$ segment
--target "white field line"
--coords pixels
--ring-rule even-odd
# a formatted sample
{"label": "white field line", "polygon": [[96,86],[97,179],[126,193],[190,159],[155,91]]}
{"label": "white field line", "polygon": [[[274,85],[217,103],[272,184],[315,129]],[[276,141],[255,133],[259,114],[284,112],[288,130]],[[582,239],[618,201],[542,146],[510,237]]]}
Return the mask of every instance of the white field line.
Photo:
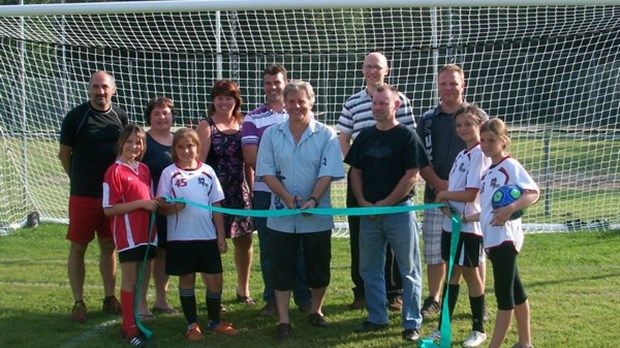
{"label": "white field line", "polygon": [[[62,265],[67,266],[67,260],[49,259],[36,260],[29,258],[15,258],[13,259],[0,259],[0,264],[43,264],[58,265]],[[97,261],[89,262],[87,260],[86,264],[87,266],[91,264],[96,265],[99,263]]]}
{"label": "white field line", "polygon": [[63,344],[59,346],[63,348],[80,347],[86,346],[88,341],[89,340],[101,334],[101,332],[110,326],[116,324],[120,322],[120,317],[119,319],[109,320],[97,325],[90,330],[84,332],[80,335],[73,338]]}
{"label": "white field line", "polygon": [[[43,287],[48,288],[52,287],[63,288],[69,288],[70,286],[69,282],[64,283],[54,282],[20,282],[4,281],[0,281],[0,286],[9,286],[32,287]],[[86,284],[83,286],[86,288],[98,288],[96,289],[102,288],[102,285]]]}

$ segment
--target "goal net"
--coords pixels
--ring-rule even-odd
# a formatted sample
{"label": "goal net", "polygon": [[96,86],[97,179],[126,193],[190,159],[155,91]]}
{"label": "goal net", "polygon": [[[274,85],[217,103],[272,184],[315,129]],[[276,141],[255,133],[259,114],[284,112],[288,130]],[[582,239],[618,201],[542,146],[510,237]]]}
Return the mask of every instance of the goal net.
{"label": "goal net", "polygon": [[[115,75],[118,91],[114,101],[127,110],[130,120],[143,124],[142,112],[150,99],[158,95],[172,98],[178,111],[175,126],[193,126],[206,116],[210,87],[217,78],[233,79],[242,87],[244,113],[263,103],[262,71],[267,63],[283,63],[289,71],[289,78],[307,80],[315,87],[317,96],[315,109],[321,121],[334,126],[346,98],[364,88],[361,65],[367,52],[376,50],[386,53],[391,67],[388,80],[411,99],[416,116],[437,105],[436,74],[439,66],[454,62],[466,69],[466,98],[509,123],[513,140],[510,153],[526,166],[542,189],[541,200],[527,211],[523,221],[536,230],[602,229],[620,224],[620,104],[620,6],[552,6],[518,7],[519,1],[508,7],[432,7],[432,0],[422,7],[403,7],[402,2],[383,1],[371,4],[382,8],[365,8],[366,0],[348,9],[334,1],[331,8],[299,8],[280,0],[267,3],[253,2],[253,9],[241,1],[238,8],[226,7],[236,2],[156,1],[89,4],[2,6],[0,12],[0,133],[2,137],[0,172],[0,230],[22,225],[29,212],[38,212],[43,220],[67,221],[68,181],[57,158],[59,129],[62,119],[70,109],[87,100],[88,78],[94,70],[106,70]],[[345,185],[339,181],[333,191],[335,206],[344,207]],[[416,203],[421,204],[422,183],[418,184]]]}

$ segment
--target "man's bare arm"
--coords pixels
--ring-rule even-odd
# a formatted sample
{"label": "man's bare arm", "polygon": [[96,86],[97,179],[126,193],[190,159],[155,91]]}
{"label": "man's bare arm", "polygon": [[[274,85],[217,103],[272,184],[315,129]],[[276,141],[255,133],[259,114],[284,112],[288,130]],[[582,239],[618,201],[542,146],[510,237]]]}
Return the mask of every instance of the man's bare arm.
{"label": "man's bare arm", "polygon": [[346,157],[351,145],[351,136],[342,132],[340,132],[339,139],[339,141],[343,158]]}
{"label": "man's bare arm", "polygon": [[437,192],[444,191],[448,189],[448,181],[442,179],[438,177],[432,166],[431,165],[421,168],[419,172],[423,179]]}
{"label": "man's bare arm", "polygon": [[70,176],[71,166],[71,161],[72,147],[66,145],[60,144],[59,148],[58,157],[65,172],[68,176]]}
{"label": "man's bare arm", "polygon": [[405,197],[411,190],[415,183],[416,178],[418,173],[418,168],[413,168],[405,171],[405,174],[401,178],[395,187],[389,195],[385,198],[379,201],[375,202],[375,206],[393,206]]}
{"label": "man's bare arm", "polygon": [[242,151],[244,162],[245,164],[250,166],[253,168],[252,169],[256,170],[256,165],[258,149],[258,145],[245,145],[242,147]]}

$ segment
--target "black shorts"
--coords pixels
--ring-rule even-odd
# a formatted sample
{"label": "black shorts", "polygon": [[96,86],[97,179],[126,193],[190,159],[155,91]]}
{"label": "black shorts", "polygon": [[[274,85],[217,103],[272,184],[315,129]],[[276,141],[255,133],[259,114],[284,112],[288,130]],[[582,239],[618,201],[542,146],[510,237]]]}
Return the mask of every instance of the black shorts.
{"label": "black shorts", "polygon": [[[483,251],[482,249],[483,241],[482,236],[469,233],[460,233],[455,257],[454,264],[466,267],[478,267],[480,256]],[[441,258],[447,262],[449,262],[452,233],[443,230],[441,238]]]}
{"label": "black shorts", "polygon": [[[147,245],[142,245],[137,247],[118,252],[119,261],[120,263],[129,262],[144,262],[145,253],[147,252]],[[149,245],[148,250],[147,259],[151,259],[155,258],[157,247],[153,245]]]}
{"label": "black shorts", "polygon": [[222,265],[221,258],[217,243],[217,240],[200,240],[198,241],[168,241],[166,249],[167,250],[166,259],[166,274],[171,275],[182,275],[194,273],[222,274]]}
{"label": "black shorts", "polygon": [[297,260],[299,252],[302,251],[305,265],[305,272],[308,286],[315,289],[329,286],[330,280],[331,242],[331,230],[307,233],[287,233],[274,231],[272,238],[272,250],[278,251],[273,253],[272,260],[272,272],[274,289],[281,291],[286,291],[291,290],[300,282],[290,275],[296,274]]}
{"label": "black shorts", "polygon": [[167,236],[167,217],[163,215],[157,214],[156,213],[156,217],[155,224],[157,232],[158,240],[158,247],[161,248],[166,248]]}

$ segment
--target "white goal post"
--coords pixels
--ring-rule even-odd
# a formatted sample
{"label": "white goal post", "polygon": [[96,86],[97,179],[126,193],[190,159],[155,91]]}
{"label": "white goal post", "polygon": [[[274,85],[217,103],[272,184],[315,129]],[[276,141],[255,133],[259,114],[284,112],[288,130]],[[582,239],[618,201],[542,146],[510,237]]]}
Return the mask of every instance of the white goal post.
{"label": "white goal post", "polygon": [[[95,70],[108,70],[114,75],[119,89],[114,101],[127,110],[131,121],[144,124],[142,113],[150,98],[163,95],[173,99],[178,113],[175,126],[193,126],[204,116],[209,103],[209,90],[215,79],[233,79],[242,87],[244,113],[262,104],[262,69],[269,63],[285,64],[290,78],[308,80],[317,90],[316,110],[321,121],[334,126],[346,98],[364,87],[360,64],[368,51],[383,51],[390,61],[389,81],[411,99],[417,117],[437,104],[436,70],[445,63],[457,63],[465,68],[467,84],[466,99],[482,106],[491,116],[503,118],[513,131],[512,155],[523,163],[542,188],[541,202],[530,208],[523,218],[529,228],[538,231],[554,230],[603,229],[620,226],[620,1],[524,1],[316,0],[311,2],[235,0],[194,1],[184,0],[15,5],[0,5],[0,133],[2,145],[0,168],[0,234],[31,221],[36,211],[43,221],[67,221],[68,180],[57,158],[59,129],[63,116],[73,107],[87,100],[88,76]],[[344,183],[339,182],[333,192],[336,206],[344,207]],[[422,184],[418,184],[416,203],[421,204]],[[346,218],[338,216],[339,226],[346,228]]]}

